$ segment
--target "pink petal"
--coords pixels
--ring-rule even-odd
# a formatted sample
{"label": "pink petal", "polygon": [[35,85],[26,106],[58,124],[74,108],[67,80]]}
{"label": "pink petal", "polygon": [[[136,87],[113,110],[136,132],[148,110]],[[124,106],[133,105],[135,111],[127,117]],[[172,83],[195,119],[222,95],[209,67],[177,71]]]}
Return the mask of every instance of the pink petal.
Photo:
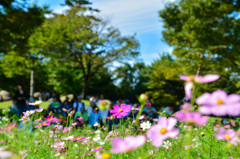
{"label": "pink petal", "polygon": [[185,93],[187,98],[190,99],[191,99],[192,95],[192,89],[193,83],[192,82],[188,82],[184,87],[185,89]]}
{"label": "pink petal", "polygon": [[203,76],[202,79],[201,77],[199,82],[202,83],[207,83],[212,82],[218,80],[220,76],[215,74],[209,74],[205,76]]}
{"label": "pink petal", "polygon": [[121,108],[117,105],[115,105],[114,104],[113,109],[118,110]]}
{"label": "pink petal", "polygon": [[189,76],[186,76],[179,74],[180,79],[186,81],[190,80],[189,79]]}
{"label": "pink petal", "polygon": [[211,94],[209,93],[204,93],[203,95],[196,99],[196,103],[199,104],[208,104],[209,103],[209,99],[211,96]]}
{"label": "pink petal", "polygon": [[168,122],[166,117],[161,117],[158,122],[158,125],[162,125],[160,126],[166,128],[167,126],[167,122]]}
{"label": "pink petal", "polygon": [[167,127],[166,127],[168,131],[173,129],[177,122],[178,121],[174,118],[173,117],[169,117],[168,120]]}

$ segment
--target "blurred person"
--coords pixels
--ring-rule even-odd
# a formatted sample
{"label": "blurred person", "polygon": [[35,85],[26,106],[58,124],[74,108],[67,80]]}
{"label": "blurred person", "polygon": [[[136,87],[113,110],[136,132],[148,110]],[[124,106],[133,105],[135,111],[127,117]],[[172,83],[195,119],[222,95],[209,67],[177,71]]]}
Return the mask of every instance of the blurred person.
{"label": "blurred person", "polygon": [[53,111],[51,112],[55,113],[60,113],[61,111],[61,104],[57,101],[57,97],[55,96],[54,95],[52,103],[48,106],[47,112]]}
{"label": "blurred person", "polygon": [[17,87],[18,91],[16,91],[14,98],[15,104],[16,102],[17,110],[17,115],[19,119],[20,117],[23,113],[23,112],[27,111],[27,108],[26,101],[29,97],[29,95],[24,91],[23,90],[23,86],[19,84]]}
{"label": "blurred person", "polygon": [[47,101],[50,97],[50,93],[47,91],[45,91],[44,97],[44,101]]}
{"label": "blurred person", "polygon": [[100,103],[100,102],[104,100],[104,96],[102,95],[100,95],[100,97],[98,101],[97,102],[97,107],[99,107]]}
{"label": "blurred person", "polygon": [[96,96],[92,96],[89,100],[91,102],[95,102],[96,104]]}
{"label": "blurred person", "polygon": [[150,105],[145,105],[145,106],[142,111],[142,112],[146,112],[150,118],[152,118],[158,115],[158,114],[155,108]]}
{"label": "blurred person", "polygon": [[[87,111],[83,108],[85,107],[81,107],[81,108],[80,112],[77,112],[74,117],[76,122],[79,123],[76,125],[80,126],[84,126],[83,125],[88,123],[88,119],[89,120]],[[80,121],[76,118],[82,118],[82,120]]]}
{"label": "blurred person", "polygon": [[174,112],[174,104],[169,104],[169,106],[164,108],[163,107],[163,112],[165,112],[165,114],[170,115]]}
{"label": "blurred person", "polygon": [[89,124],[90,126],[94,126],[95,123],[101,123],[99,122],[100,118],[100,113],[95,103],[94,102],[94,106],[93,104],[91,115],[90,113]]}
{"label": "blurred person", "polygon": [[74,113],[81,112],[81,111],[82,106],[85,110],[85,103],[82,102],[82,97],[83,96],[79,95],[77,101],[78,102],[74,102],[73,107]]}
{"label": "blurred person", "polygon": [[90,106],[87,107],[88,118],[89,116],[89,119],[92,112],[92,109],[95,104],[96,103],[92,101],[91,103],[90,101]]}
{"label": "blurred person", "polygon": [[67,117],[69,112],[72,110],[70,104],[67,100],[65,100],[62,105],[62,112],[63,110],[62,115],[65,117]]}

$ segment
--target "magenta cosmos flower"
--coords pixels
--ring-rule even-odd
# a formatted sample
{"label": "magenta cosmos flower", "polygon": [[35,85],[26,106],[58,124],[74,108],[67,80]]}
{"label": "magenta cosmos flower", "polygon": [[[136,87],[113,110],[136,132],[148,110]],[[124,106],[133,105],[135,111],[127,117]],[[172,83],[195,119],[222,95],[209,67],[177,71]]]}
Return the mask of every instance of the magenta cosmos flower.
{"label": "magenta cosmos flower", "polygon": [[237,142],[240,142],[239,138],[237,137],[235,131],[232,129],[225,130],[222,126],[219,130],[218,134],[215,135],[215,137],[216,139],[225,140],[235,145],[236,146],[237,146]]}
{"label": "magenta cosmos flower", "polygon": [[202,117],[199,113],[195,112],[177,112],[176,114],[175,112],[175,117],[177,118],[182,122],[193,123],[199,126],[204,125],[205,125],[208,120],[208,117]]}
{"label": "magenta cosmos flower", "polygon": [[131,111],[131,106],[129,105],[123,104],[122,103],[120,108],[118,105],[114,105],[113,108],[115,109],[111,110],[110,109],[110,113],[113,113],[113,115],[111,116],[115,117],[116,116],[118,118],[123,118],[121,117],[125,116],[129,114],[127,113]]}
{"label": "magenta cosmos flower", "polygon": [[80,121],[83,120],[83,117],[79,117],[79,118],[76,119]]}
{"label": "magenta cosmos flower", "polygon": [[98,147],[94,149],[95,152],[99,151],[103,149],[103,147]]}
{"label": "magenta cosmos flower", "polygon": [[46,119],[46,122],[53,123],[57,122],[57,118],[53,116],[49,116],[49,114]]}
{"label": "magenta cosmos flower", "polygon": [[227,95],[226,91],[218,90],[211,94],[209,93],[204,93],[203,95],[196,99],[196,103],[202,106],[199,109],[200,112],[207,115],[212,114],[218,116],[223,116],[227,115],[236,116],[240,114],[240,96],[236,94]]}
{"label": "magenta cosmos flower", "polygon": [[143,145],[146,141],[146,137],[142,135],[140,135],[135,137],[133,136],[128,136],[124,139],[119,138],[115,138],[112,140],[112,144],[113,148],[111,150],[112,153],[120,153],[132,151]]}
{"label": "magenta cosmos flower", "polygon": [[158,147],[160,147],[163,143],[164,140],[168,138],[174,138],[178,135],[179,131],[178,129],[174,129],[175,124],[176,126],[177,120],[175,118],[169,117],[171,118],[161,117],[158,122],[157,125],[153,125],[147,132],[147,137],[152,140],[152,142],[153,146]]}
{"label": "magenta cosmos flower", "polygon": [[74,140],[79,141],[81,141],[85,139],[84,137],[74,137]]}
{"label": "magenta cosmos flower", "polygon": [[218,79],[219,79],[219,75],[213,74],[209,74],[205,76],[185,76],[180,74],[179,76],[181,80],[187,81],[187,82],[184,88],[185,88],[186,97],[189,99],[191,99],[192,95],[192,90],[193,84],[194,82],[199,83],[207,83],[215,81]]}

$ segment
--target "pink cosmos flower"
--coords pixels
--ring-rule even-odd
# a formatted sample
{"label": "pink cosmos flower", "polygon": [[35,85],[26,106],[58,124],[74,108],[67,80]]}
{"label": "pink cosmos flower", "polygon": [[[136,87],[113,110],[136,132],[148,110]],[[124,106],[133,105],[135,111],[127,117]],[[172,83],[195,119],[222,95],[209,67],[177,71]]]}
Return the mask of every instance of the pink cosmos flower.
{"label": "pink cosmos flower", "polygon": [[235,145],[236,146],[237,146],[237,142],[240,142],[239,138],[237,137],[235,131],[232,129],[225,130],[222,126],[219,130],[218,134],[215,135],[215,137],[216,139],[225,140]]}
{"label": "pink cosmos flower", "polygon": [[49,114],[46,119],[46,122],[49,122],[51,124],[57,122],[57,118],[53,116],[49,116]]}
{"label": "pink cosmos flower", "polygon": [[171,118],[161,117],[158,122],[157,125],[153,125],[147,132],[147,137],[152,140],[152,142],[153,146],[158,147],[160,147],[163,143],[164,140],[168,138],[174,138],[178,135],[179,131],[178,129],[174,129],[175,124],[176,126],[177,120],[175,118],[169,117]]}
{"label": "pink cosmos flower", "polygon": [[88,153],[88,156],[91,156],[91,153]]}
{"label": "pink cosmos flower", "polygon": [[233,159],[233,157],[231,156],[229,157],[227,158],[229,159]]}
{"label": "pink cosmos flower", "polygon": [[219,124],[215,124],[217,125],[214,125],[214,131],[217,131],[219,129],[220,125]]}
{"label": "pink cosmos flower", "polygon": [[149,155],[153,155],[154,151],[153,153],[153,150],[150,150],[149,153]]}
{"label": "pink cosmos flower", "polygon": [[227,129],[230,128],[230,124],[229,126],[228,124],[223,127]]}
{"label": "pink cosmos flower", "polygon": [[76,119],[80,121],[83,120],[83,117],[79,117],[79,118]]}
{"label": "pink cosmos flower", "polygon": [[77,125],[76,121],[75,123],[72,123],[72,126],[76,126]]}
{"label": "pink cosmos flower", "polygon": [[141,120],[144,119],[144,115],[142,115],[138,118]]}
{"label": "pink cosmos flower", "polygon": [[199,126],[204,125],[205,125],[208,120],[208,117],[202,117],[199,113],[195,112],[182,112],[178,111],[180,112],[175,113],[175,117],[179,119],[182,122],[193,123]]}
{"label": "pink cosmos flower", "polygon": [[34,127],[36,128],[41,128],[42,126],[42,124],[39,124]]}
{"label": "pink cosmos flower", "polygon": [[154,122],[158,121],[158,118],[153,118],[153,121],[156,121]]}
{"label": "pink cosmos flower", "polygon": [[43,108],[40,108],[35,110],[38,112],[42,112],[43,110]]}
{"label": "pink cosmos flower", "polygon": [[111,110],[110,109],[110,113],[113,113],[113,115],[111,116],[115,117],[116,116],[118,118],[123,118],[121,117],[125,116],[129,114],[127,113],[131,111],[131,106],[129,105],[123,104],[122,103],[120,108],[118,105],[114,105],[113,108],[115,109]]}
{"label": "pink cosmos flower", "polygon": [[53,156],[55,157],[60,156],[62,154],[58,153]]}
{"label": "pink cosmos flower", "polygon": [[71,130],[72,126],[68,128],[66,127],[65,126],[63,132],[62,130],[63,133],[67,132]]}
{"label": "pink cosmos flower", "polygon": [[56,149],[62,149],[63,148],[65,143],[63,142],[56,142],[55,144],[50,147],[52,147]]}
{"label": "pink cosmos flower", "polygon": [[23,112],[24,116],[29,116],[35,112],[34,110],[30,110],[30,111]]}
{"label": "pink cosmos flower", "polygon": [[196,99],[196,103],[202,106],[199,109],[200,112],[207,115],[212,114],[218,116],[223,116],[227,115],[236,116],[240,114],[240,96],[236,94],[232,94],[228,96],[226,92],[221,90],[217,90],[211,94],[209,93],[204,93],[203,95]]}
{"label": "pink cosmos flower", "polygon": [[231,122],[231,124],[234,128],[236,126],[236,122]]}
{"label": "pink cosmos flower", "polygon": [[84,137],[74,137],[74,139],[78,140],[76,141],[81,141],[85,139]]}
{"label": "pink cosmos flower", "polygon": [[74,137],[72,136],[68,136],[70,137],[63,137],[62,140],[73,140]]}
{"label": "pink cosmos flower", "polygon": [[213,74],[209,74],[205,76],[185,76],[180,74],[179,76],[181,80],[187,81],[187,85],[186,83],[185,88],[186,97],[189,99],[191,99],[192,95],[192,90],[193,84],[194,82],[199,83],[207,83],[215,81],[218,79],[219,79],[219,75]]}
{"label": "pink cosmos flower", "polygon": [[194,145],[192,144],[193,145],[188,145],[184,146],[185,149],[189,149]]}
{"label": "pink cosmos flower", "polygon": [[49,122],[46,122],[42,123],[42,126],[49,126],[51,124]]}
{"label": "pink cosmos flower", "polygon": [[30,121],[30,118],[28,116],[24,116],[20,119],[18,120],[24,122],[22,123]]}
{"label": "pink cosmos flower", "polygon": [[123,140],[120,138],[114,138],[112,141],[113,148],[111,150],[112,153],[120,153],[132,151],[143,145],[146,141],[146,137],[142,135],[140,135],[135,137],[133,136],[128,136],[124,139]]}
{"label": "pink cosmos flower", "polygon": [[34,105],[32,106],[37,105],[38,105],[42,102],[41,101],[37,101],[33,103],[29,103],[29,105]]}
{"label": "pink cosmos flower", "polygon": [[99,151],[103,149],[103,147],[98,147],[94,149],[95,152]]}
{"label": "pink cosmos flower", "polygon": [[132,107],[131,110],[133,111],[137,110],[138,111],[141,109],[139,108]]}
{"label": "pink cosmos flower", "polygon": [[12,153],[7,151],[3,151],[3,148],[0,148],[0,157],[1,159],[5,159],[10,157],[14,155]]}
{"label": "pink cosmos flower", "polygon": [[191,104],[189,103],[184,103],[181,107],[181,111],[186,112],[188,112],[191,108]]}

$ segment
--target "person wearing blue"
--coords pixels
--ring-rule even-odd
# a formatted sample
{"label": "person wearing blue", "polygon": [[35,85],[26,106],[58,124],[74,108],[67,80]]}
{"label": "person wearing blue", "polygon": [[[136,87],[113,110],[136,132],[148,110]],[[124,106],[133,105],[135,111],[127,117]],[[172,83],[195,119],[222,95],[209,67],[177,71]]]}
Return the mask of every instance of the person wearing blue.
{"label": "person wearing blue", "polygon": [[150,105],[147,105],[142,111],[142,112],[146,112],[150,118],[152,118],[157,115],[158,115],[156,109]]}
{"label": "person wearing blue", "polygon": [[24,91],[23,90],[23,86],[19,84],[18,87],[17,85],[18,90],[15,94],[14,99],[15,102],[17,107],[17,115],[19,119],[22,114],[23,116],[23,112],[27,111],[28,107],[27,109],[26,101],[29,97],[29,95]]}
{"label": "person wearing blue", "polygon": [[82,95],[78,96],[78,100],[76,103],[75,101],[73,105],[74,111],[74,113],[78,112],[82,112],[81,111],[82,106],[85,110],[85,105],[82,101],[82,96],[80,96]]}
{"label": "person wearing blue", "polygon": [[95,103],[94,104],[92,107],[92,111],[89,118],[89,124],[90,126],[94,126],[95,123],[99,123],[99,118],[101,118],[99,110],[98,111],[97,107]]}
{"label": "person wearing blue", "polygon": [[72,111],[71,110],[71,107],[68,101],[66,100],[65,100],[62,106],[62,112],[63,110],[62,114],[65,118],[66,117],[68,116],[68,112]]}

